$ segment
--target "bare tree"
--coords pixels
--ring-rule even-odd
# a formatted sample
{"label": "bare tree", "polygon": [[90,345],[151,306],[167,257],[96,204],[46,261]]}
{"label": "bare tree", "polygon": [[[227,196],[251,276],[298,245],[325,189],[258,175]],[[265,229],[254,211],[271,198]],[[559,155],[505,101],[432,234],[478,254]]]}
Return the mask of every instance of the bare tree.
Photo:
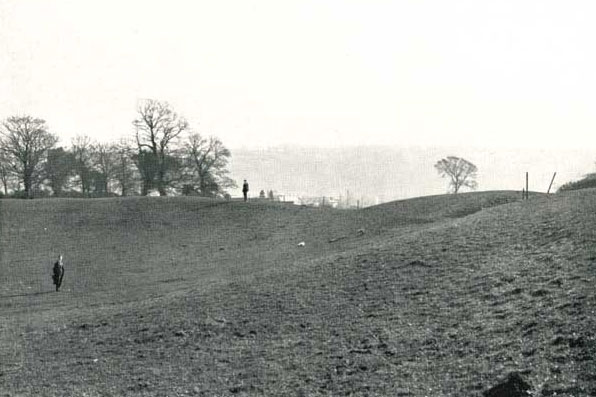
{"label": "bare tree", "polygon": [[43,164],[45,160],[48,150],[55,146],[58,140],[56,136],[48,132],[45,120],[28,116],[11,116],[2,123],[0,150],[2,150],[11,170],[16,174],[23,184],[26,198],[33,198],[33,189],[40,181],[43,169]]}
{"label": "bare tree", "polygon": [[436,168],[441,177],[446,177],[450,178],[450,183],[449,185],[453,193],[458,193],[462,187],[468,187],[474,190],[477,186],[476,178],[477,176],[477,167],[473,164],[465,159],[453,156],[449,156],[446,158],[442,159],[436,163],[434,167]]}
{"label": "bare tree", "polygon": [[167,194],[166,188],[172,181],[168,179],[168,166],[172,164],[170,153],[176,140],[189,126],[187,121],[179,116],[173,111],[168,103],[150,99],[145,101],[137,108],[138,118],[132,122],[136,129],[135,135],[138,149],[137,165],[143,177],[143,193],[147,194],[152,181],[162,197]]}
{"label": "bare tree", "polygon": [[9,189],[13,181],[14,175],[11,168],[10,163],[6,157],[4,152],[0,149],[0,180],[2,184],[3,188],[4,195],[8,195]]}
{"label": "bare tree", "polygon": [[134,150],[127,140],[123,139],[114,147],[115,153],[114,178],[122,196],[130,195],[133,191],[135,186],[134,155]]}
{"label": "bare tree", "polygon": [[71,151],[74,158],[74,172],[78,178],[82,194],[88,196],[91,192],[93,168],[93,157],[95,149],[94,144],[89,136],[79,135],[72,139],[71,147]]}
{"label": "bare tree", "polygon": [[94,155],[95,165],[99,179],[97,182],[102,194],[109,195],[110,191],[110,182],[114,180],[117,167],[118,155],[117,151],[118,149],[115,144],[99,143],[95,146]]}
{"label": "bare tree", "polygon": [[189,168],[192,176],[192,180],[197,184],[196,189],[200,196],[213,197],[225,194],[225,189],[235,187],[234,181],[227,176],[228,172],[227,166],[231,153],[218,138],[214,137],[204,138],[199,134],[194,133],[189,136],[184,145],[184,155],[187,159]]}

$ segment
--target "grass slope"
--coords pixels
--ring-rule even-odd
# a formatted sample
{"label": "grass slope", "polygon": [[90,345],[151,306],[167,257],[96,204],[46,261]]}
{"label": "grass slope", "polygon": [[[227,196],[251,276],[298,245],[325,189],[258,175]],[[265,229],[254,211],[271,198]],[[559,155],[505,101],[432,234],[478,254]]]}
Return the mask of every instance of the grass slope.
{"label": "grass slope", "polygon": [[[269,204],[209,201],[192,198],[139,198],[92,200],[0,201],[0,389],[9,396],[34,395],[60,396],[313,395],[410,395],[414,396],[479,395],[511,371],[518,371],[532,384],[534,395],[596,395],[596,350],[594,305],[596,192],[588,190],[520,201],[514,192],[491,192],[429,197],[400,201],[358,211],[338,211]],[[50,265],[58,252],[65,255],[67,270],[64,292],[52,292]]]}

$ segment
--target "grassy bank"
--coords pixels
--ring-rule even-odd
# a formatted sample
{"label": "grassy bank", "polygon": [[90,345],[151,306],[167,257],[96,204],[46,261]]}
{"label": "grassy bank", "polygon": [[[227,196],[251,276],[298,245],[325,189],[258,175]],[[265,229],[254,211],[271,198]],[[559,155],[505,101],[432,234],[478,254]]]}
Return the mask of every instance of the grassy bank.
{"label": "grassy bank", "polygon": [[[596,254],[596,192],[588,190],[521,200],[516,192],[489,192],[427,197],[390,203],[357,211],[303,208],[263,203],[222,202],[189,198],[136,198],[93,200],[66,200],[0,201],[0,355],[0,389],[9,395],[167,396],[184,395],[385,395],[444,396],[479,395],[513,370],[522,373],[537,395],[593,395],[596,391],[594,289]],[[52,292],[50,266],[60,252],[64,254],[67,271],[62,292]]]}

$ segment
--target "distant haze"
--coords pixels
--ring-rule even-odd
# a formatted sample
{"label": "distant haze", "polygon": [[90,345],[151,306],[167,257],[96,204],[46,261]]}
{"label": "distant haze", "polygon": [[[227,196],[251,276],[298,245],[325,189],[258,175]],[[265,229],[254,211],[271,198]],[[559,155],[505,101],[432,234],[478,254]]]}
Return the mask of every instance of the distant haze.
{"label": "distant haze", "polygon": [[[596,150],[591,151],[512,149],[416,147],[403,148],[388,146],[370,146],[331,148],[282,146],[264,149],[236,149],[232,151],[231,175],[240,185],[243,178],[250,182],[252,196],[257,196],[260,190],[273,190],[288,197],[319,196],[345,197],[349,194],[355,200],[365,197],[369,202],[377,199],[382,202],[419,196],[446,193],[449,180],[440,177],[433,166],[440,158],[451,155],[463,157],[478,166],[478,190],[521,190],[525,182],[525,171],[530,173],[530,191],[546,192],[553,173],[557,173],[552,192],[564,183],[595,171]],[[231,192],[236,196],[240,195],[240,188]]]}
{"label": "distant haze", "polygon": [[0,118],[23,113],[46,119],[51,130],[67,142],[78,133],[105,140],[131,134],[138,99],[151,98],[168,101],[199,133],[218,136],[230,147],[302,144],[309,146],[400,145],[480,146],[499,147],[596,148],[596,54],[594,50],[596,2],[587,0],[564,1],[546,0],[453,1],[433,0],[286,0],[150,1],[0,0]]}

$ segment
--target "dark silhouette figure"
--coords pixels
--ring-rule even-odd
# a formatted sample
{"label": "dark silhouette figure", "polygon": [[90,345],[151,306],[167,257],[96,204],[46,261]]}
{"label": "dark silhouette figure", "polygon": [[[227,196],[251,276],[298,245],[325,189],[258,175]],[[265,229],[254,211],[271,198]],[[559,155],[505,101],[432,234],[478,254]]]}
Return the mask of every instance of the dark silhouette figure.
{"label": "dark silhouette figure", "polygon": [[247,201],[247,197],[249,189],[249,185],[247,181],[248,180],[244,180],[242,191],[243,193],[245,203]]}
{"label": "dark silhouette figure", "polygon": [[64,267],[62,261],[62,255],[60,255],[57,262],[54,265],[52,278],[54,283],[56,287],[56,291],[59,291],[59,289],[62,283],[64,274]]}

